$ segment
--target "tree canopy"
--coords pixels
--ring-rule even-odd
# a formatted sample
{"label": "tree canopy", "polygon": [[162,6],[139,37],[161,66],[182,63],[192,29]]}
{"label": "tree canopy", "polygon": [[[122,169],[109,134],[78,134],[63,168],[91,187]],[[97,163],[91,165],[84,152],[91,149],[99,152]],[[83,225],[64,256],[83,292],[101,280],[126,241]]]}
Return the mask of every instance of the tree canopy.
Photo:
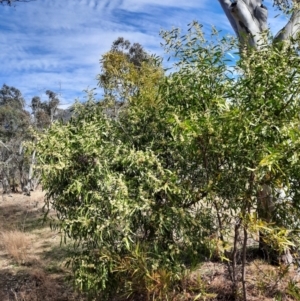
{"label": "tree canopy", "polygon": [[144,99],[147,95],[149,100],[153,101],[155,93],[157,92],[158,85],[163,76],[163,70],[159,60],[153,56],[144,51],[143,47],[137,43],[132,44],[123,38],[118,38],[112,45],[111,50],[102,56],[101,63],[102,71],[98,78],[100,87],[104,88],[104,96],[106,100],[111,101],[116,105],[119,106],[135,100],[139,98]]}
{"label": "tree canopy", "polygon": [[24,110],[24,106],[25,102],[23,97],[20,91],[14,87],[10,87],[4,84],[0,90],[0,122],[1,126],[0,133],[0,137],[4,142],[10,139],[19,135],[22,135],[26,132],[30,122],[30,117],[29,113]]}

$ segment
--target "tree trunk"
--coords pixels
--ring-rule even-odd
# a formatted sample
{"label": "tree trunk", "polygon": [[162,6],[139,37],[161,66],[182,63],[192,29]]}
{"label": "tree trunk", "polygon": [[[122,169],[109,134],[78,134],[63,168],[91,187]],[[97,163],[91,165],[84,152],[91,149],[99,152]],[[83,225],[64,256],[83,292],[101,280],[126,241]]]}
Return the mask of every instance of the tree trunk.
{"label": "tree trunk", "polygon": [[[265,38],[265,34],[268,28],[268,12],[267,7],[262,4],[262,0],[237,0],[233,1],[227,0],[218,0],[239,40],[241,45],[241,49],[251,47],[259,50],[267,41]],[[274,42],[287,42],[291,37],[295,38],[300,33],[300,0],[291,0],[293,6],[293,10],[289,20],[285,26],[275,35]],[[269,222],[274,222],[273,216],[274,214],[276,199],[273,197],[271,189],[268,185],[264,185],[257,195],[258,211],[258,216],[263,220]],[[259,247],[262,252],[268,255],[270,248],[264,241],[263,235],[260,232]],[[281,8],[288,8],[289,0],[274,0],[274,4]],[[286,252],[281,258],[285,263],[290,264],[291,262],[291,256],[289,252]]]}
{"label": "tree trunk", "polygon": [[[258,217],[262,220],[268,223],[271,223],[273,218],[273,214],[275,210],[275,201],[272,196],[272,192],[269,186],[265,184],[263,184],[260,191],[258,191],[257,196],[257,209]],[[259,234],[259,249],[262,254],[263,257],[269,261],[270,261],[271,248],[267,244],[264,239],[264,235],[261,231]],[[273,257],[272,262],[274,259]]]}
{"label": "tree trunk", "polygon": [[[232,27],[240,41],[242,45],[246,44],[256,48],[258,48],[265,42],[264,37],[264,33],[268,28],[268,12],[266,6],[262,5],[262,0],[236,0],[234,3],[229,0],[218,0],[222,7]],[[294,0],[294,11],[285,27],[284,27],[275,35],[274,41],[286,41],[291,37],[295,37],[300,30],[300,11],[297,7],[300,1],[298,0]]]}

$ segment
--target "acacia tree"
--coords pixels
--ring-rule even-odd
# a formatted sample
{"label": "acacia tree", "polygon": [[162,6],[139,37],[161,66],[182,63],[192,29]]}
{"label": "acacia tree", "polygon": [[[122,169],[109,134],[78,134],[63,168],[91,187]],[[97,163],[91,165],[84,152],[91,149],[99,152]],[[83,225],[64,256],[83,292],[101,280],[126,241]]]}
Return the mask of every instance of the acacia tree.
{"label": "acacia tree", "polygon": [[[232,27],[240,41],[256,48],[261,44],[264,39],[263,35],[268,28],[268,11],[266,6],[261,2],[264,0],[238,0],[234,1],[228,0],[219,0],[219,1]],[[282,41],[287,40],[291,37],[295,37],[298,35],[300,28],[300,19],[299,0],[274,0],[274,5],[287,13],[291,14],[289,21],[274,37],[275,41]]]}
{"label": "acacia tree", "polygon": [[[247,300],[246,262],[248,238],[256,239],[258,231],[262,234],[265,243],[270,249],[266,249],[268,256],[271,249],[277,262],[277,255],[284,254],[281,258],[286,264],[291,264],[291,257],[288,252],[289,246],[299,246],[298,232],[299,228],[299,169],[296,162],[299,137],[299,56],[295,49],[299,49],[299,38],[291,41],[293,47],[285,47],[279,48],[271,43],[257,51],[248,51],[246,55],[236,62],[234,76],[230,77],[229,67],[225,65],[223,54],[231,50],[219,41],[210,48],[202,47],[207,42],[195,23],[196,34],[188,39],[181,39],[179,31],[174,30],[165,34],[167,49],[171,49],[177,58],[179,71],[170,77],[166,96],[161,98],[172,102],[174,118],[170,120],[178,124],[176,141],[181,140],[185,142],[185,149],[180,150],[187,162],[185,174],[191,174],[192,178],[186,178],[197,187],[203,202],[209,202],[215,209],[220,241],[230,247],[223,253],[229,259],[228,264],[229,272],[233,285],[233,294],[236,299],[240,278],[243,288],[243,300]],[[233,44],[231,49],[236,49],[239,44]],[[193,172],[188,165],[195,166]],[[205,86],[207,80],[209,85]]]}

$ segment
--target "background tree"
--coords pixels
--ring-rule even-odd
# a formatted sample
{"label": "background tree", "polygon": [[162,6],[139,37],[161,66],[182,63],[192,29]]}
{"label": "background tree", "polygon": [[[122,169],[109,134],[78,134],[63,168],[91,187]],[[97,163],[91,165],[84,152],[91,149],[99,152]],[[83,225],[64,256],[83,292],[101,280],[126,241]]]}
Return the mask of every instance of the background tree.
{"label": "background tree", "polygon": [[136,43],[132,44],[127,40],[121,37],[114,41],[110,51],[102,56],[101,63],[102,72],[98,77],[100,87],[104,88],[104,96],[107,102],[110,102],[112,107],[110,110],[110,114],[117,115],[120,108],[126,106],[131,102],[140,99],[147,100],[149,105],[154,101],[158,89],[159,83],[162,79],[164,73],[159,59],[147,53],[140,44]]}
{"label": "background tree", "polygon": [[6,178],[6,182],[10,184],[14,190],[17,185],[21,185],[21,190],[25,184],[26,173],[28,172],[28,163],[24,155],[22,145],[24,140],[28,139],[29,135],[29,127],[31,123],[30,115],[24,108],[25,101],[20,91],[14,87],[10,87],[4,84],[0,90],[0,120],[1,160],[1,174],[3,178]]}
{"label": "background tree", "polygon": [[34,117],[34,123],[37,128],[42,128],[49,127],[50,125],[53,121],[56,113],[58,109],[59,101],[58,95],[54,92],[50,90],[48,90],[45,92],[48,97],[48,101],[41,101],[40,97],[36,96],[32,98],[31,105],[32,109],[32,113]]}
{"label": "background tree", "polygon": [[[32,98],[31,105],[33,117],[33,127],[39,131],[41,131],[49,127],[53,122],[59,109],[58,110],[58,106],[60,101],[57,94],[50,90],[46,90],[45,94],[49,97],[47,101],[41,101],[40,97],[36,96]],[[40,174],[38,170],[34,168],[36,164],[36,151],[33,147],[30,157],[30,161],[27,181],[27,185],[22,188],[29,196],[31,190],[35,190],[39,183],[40,179]],[[63,118],[63,112],[60,112]]]}
{"label": "background tree", "polygon": [[10,87],[4,84],[1,89],[0,92],[0,105],[10,105],[15,107],[19,109],[24,107],[24,104],[25,102],[20,91],[14,87]]}

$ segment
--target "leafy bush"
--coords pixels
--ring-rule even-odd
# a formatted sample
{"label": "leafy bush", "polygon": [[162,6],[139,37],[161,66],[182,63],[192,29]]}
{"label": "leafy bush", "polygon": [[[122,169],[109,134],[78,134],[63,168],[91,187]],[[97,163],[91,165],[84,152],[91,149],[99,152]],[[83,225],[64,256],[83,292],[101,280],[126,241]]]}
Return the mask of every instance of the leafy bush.
{"label": "leafy bush", "polygon": [[107,294],[121,290],[128,292],[132,278],[138,281],[153,282],[151,275],[165,269],[167,273],[175,270],[179,272],[183,267],[180,259],[202,248],[201,237],[207,236],[210,230],[202,226],[209,221],[206,211],[192,210],[186,205],[190,200],[190,191],[184,187],[178,187],[179,176],[167,168],[164,161],[151,150],[150,144],[143,149],[135,147],[120,125],[120,121],[112,120],[103,113],[103,105],[90,103],[81,107],[76,118],[66,125],[54,124],[38,145],[39,153],[44,172],[44,188],[48,191],[47,195],[49,202],[58,211],[59,224],[66,236],[76,240],[80,247],[72,263],[78,284],[86,291],[99,290]]}
{"label": "leafy bush", "polygon": [[[78,106],[76,116],[66,125],[55,123],[47,133],[40,136],[38,146],[40,164],[43,168],[43,184],[47,192],[48,206],[52,205],[58,212],[58,226],[66,236],[74,239],[77,247],[71,261],[77,283],[82,289],[109,299],[114,294],[132,295],[137,294],[164,300],[171,286],[180,289],[179,279],[183,270],[200,262],[206,256],[215,255],[227,261],[235,297],[238,291],[239,273],[242,272],[242,284],[245,293],[245,276],[247,247],[250,236],[254,241],[259,231],[263,241],[277,251],[285,252],[292,246],[296,246],[299,226],[299,146],[299,56],[293,47],[264,46],[259,52],[249,50],[248,55],[237,60],[235,67],[227,61],[227,52],[238,47],[233,39],[220,39],[214,30],[210,40],[206,40],[200,26],[193,22],[188,35],[182,37],[178,29],[162,33],[166,42],[166,50],[172,53],[176,70],[161,81],[155,98],[151,89],[151,99],[145,96],[147,91],[128,99],[125,107],[113,118],[109,114],[111,103],[106,101],[95,103],[92,98],[87,104]],[[242,262],[242,271],[238,270],[238,262]]]}

